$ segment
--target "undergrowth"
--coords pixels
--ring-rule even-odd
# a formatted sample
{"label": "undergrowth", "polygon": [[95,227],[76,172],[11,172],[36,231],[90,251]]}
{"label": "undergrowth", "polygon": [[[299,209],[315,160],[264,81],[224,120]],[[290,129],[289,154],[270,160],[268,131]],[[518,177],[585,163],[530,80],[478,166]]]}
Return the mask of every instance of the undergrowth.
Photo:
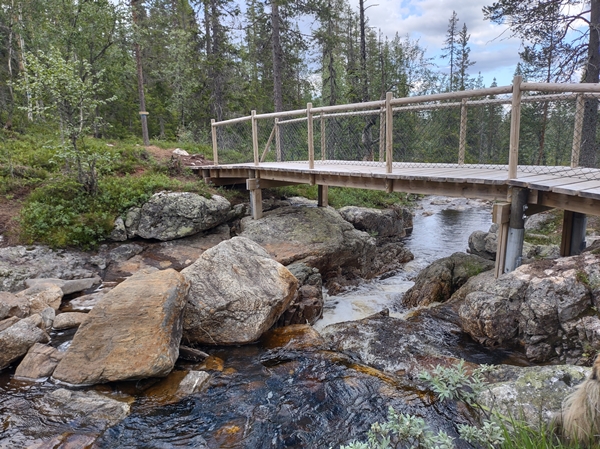
{"label": "undergrowth", "polygon": [[[527,449],[574,449],[578,446],[564,444],[557,438],[548,425],[543,425],[539,428],[534,428],[523,421],[494,413],[477,402],[477,398],[487,387],[484,374],[491,367],[483,365],[469,375],[462,360],[456,366],[448,368],[437,366],[431,373],[423,372],[419,378],[426,382],[440,400],[449,400],[462,401],[473,410],[478,411],[479,425],[458,424],[457,428],[460,438],[476,448]],[[409,414],[399,413],[390,406],[386,423],[373,423],[366,437],[366,441],[353,441],[339,449],[391,449],[400,448],[423,449],[455,449],[457,440],[442,430],[436,432],[429,428],[424,419]]]}

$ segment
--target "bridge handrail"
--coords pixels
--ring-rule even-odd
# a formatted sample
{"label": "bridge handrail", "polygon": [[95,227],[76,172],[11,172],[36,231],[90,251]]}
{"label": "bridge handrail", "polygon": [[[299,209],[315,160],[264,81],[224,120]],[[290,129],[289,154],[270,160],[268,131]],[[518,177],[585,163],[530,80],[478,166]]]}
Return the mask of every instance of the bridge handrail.
{"label": "bridge handrail", "polygon": [[[214,164],[218,166],[218,150],[217,127],[252,121],[252,142],[255,166],[263,161],[272,142],[279,144],[279,125],[307,121],[309,168],[314,168],[313,119],[320,118],[322,127],[324,118],[339,117],[350,115],[380,115],[380,160],[385,160],[387,172],[392,172],[392,143],[393,113],[399,111],[436,109],[450,107],[460,107],[461,114],[458,164],[464,163],[466,126],[466,109],[468,105],[487,104],[512,104],[511,111],[510,142],[508,166],[508,179],[516,178],[519,144],[520,118],[520,109],[522,103],[571,99],[576,99],[576,114],[583,114],[583,103],[585,98],[598,98],[600,94],[600,83],[543,83],[523,82],[522,77],[516,75],[512,85],[400,98],[393,98],[392,93],[387,93],[385,100],[329,106],[312,107],[311,103],[304,109],[258,114],[253,110],[251,115],[217,122],[211,119]],[[274,119],[275,123],[262,156],[259,158],[257,130],[257,121]],[[571,157],[571,167],[578,167],[581,136],[581,124],[576,124],[573,134],[573,145]],[[512,94],[509,98],[496,98],[474,99],[488,96]],[[545,95],[523,96],[523,92],[539,92]],[[423,104],[436,102],[439,104]],[[278,146],[278,159],[280,151]]]}

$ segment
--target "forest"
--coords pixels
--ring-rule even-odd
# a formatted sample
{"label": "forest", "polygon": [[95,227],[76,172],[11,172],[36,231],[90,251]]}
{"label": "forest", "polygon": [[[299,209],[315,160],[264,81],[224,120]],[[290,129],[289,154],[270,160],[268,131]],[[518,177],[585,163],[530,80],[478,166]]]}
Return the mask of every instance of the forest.
{"label": "forest", "polygon": [[[395,97],[484,87],[481,77],[471,72],[468,24],[462,23],[456,13],[449,17],[445,42],[439,44],[448,67],[440,68],[427,58],[419,42],[398,32],[391,40],[369,25],[368,12],[376,4],[363,0],[354,9],[347,0],[189,0],[4,0],[0,1],[0,126],[21,129],[37,121],[56,121],[63,132],[70,123],[76,127],[89,126],[94,137],[122,137],[140,133],[140,117],[147,119],[149,138],[209,142],[209,119],[221,120],[247,114],[254,109],[259,113],[299,108],[311,100],[314,106],[381,100],[389,90]],[[582,81],[582,69],[588,66],[588,42],[594,41],[589,31],[574,39],[567,35],[573,24],[573,14],[565,15],[563,4],[581,4],[577,14],[593,28],[595,0],[589,10],[586,2],[559,0],[536,1],[503,0],[484,8],[484,15],[491,21],[508,23],[513,33],[523,39],[520,65],[514,69],[530,80],[553,81]],[[583,76],[597,81],[597,71]]]}

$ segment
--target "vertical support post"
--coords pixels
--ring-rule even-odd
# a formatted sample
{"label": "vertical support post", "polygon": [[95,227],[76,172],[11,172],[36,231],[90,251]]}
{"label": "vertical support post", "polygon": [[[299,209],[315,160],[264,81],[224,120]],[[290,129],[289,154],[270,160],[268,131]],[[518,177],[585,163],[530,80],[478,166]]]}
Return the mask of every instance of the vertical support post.
{"label": "vertical support post", "polygon": [[380,117],[379,140],[379,162],[383,162],[385,157],[385,120],[386,114],[384,108],[381,108]]}
{"label": "vertical support post", "polygon": [[463,165],[465,160],[466,144],[467,120],[467,98],[463,98],[461,102],[461,113],[460,122],[459,141],[459,145],[458,164]]}
{"label": "vertical support post", "polygon": [[323,161],[327,159],[326,156],[326,124],[325,117],[324,113],[321,113],[320,117],[321,137],[321,151],[322,159]]}
{"label": "vertical support post", "polygon": [[259,164],[259,156],[258,141],[257,122],[255,117],[256,115],[256,111],[252,109],[251,114],[252,137],[253,150],[254,158],[254,163],[257,167]]}
{"label": "vertical support post", "polygon": [[214,165],[218,165],[218,155],[217,134],[217,130],[215,124],[215,119],[211,119],[211,131],[212,135],[213,155],[213,163]]}
{"label": "vertical support post", "polygon": [[585,103],[583,94],[578,94],[576,100],[576,105],[574,123],[574,129],[572,149],[571,160],[571,169],[579,166],[582,132],[583,125],[584,105]]}
{"label": "vertical support post", "polygon": [[326,185],[318,185],[318,206],[321,207],[327,207],[328,205],[328,186]]}
{"label": "vertical support post", "polygon": [[498,225],[497,236],[497,244],[495,266],[495,277],[497,278],[504,272],[504,268],[506,252],[509,225],[510,211],[511,203],[498,203],[493,205],[493,222]]}
{"label": "vertical support post", "polygon": [[518,156],[519,146],[520,120],[521,102],[522,92],[520,87],[522,82],[522,76],[518,75],[513,78],[512,104],[511,113],[510,146],[509,147],[509,158],[508,179],[515,179],[517,176]]}
{"label": "vertical support post", "polygon": [[277,162],[281,162],[282,160],[281,144],[280,137],[279,119],[275,118],[275,129],[276,149],[276,154]]}
{"label": "vertical support post", "polygon": [[313,116],[311,111],[312,107],[312,103],[307,103],[307,116],[308,138],[308,153],[309,169],[314,169],[314,145],[313,122]]}
{"label": "vertical support post", "polygon": [[386,118],[385,122],[386,138],[386,173],[392,173],[393,153],[393,113],[391,101],[393,97],[393,92],[386,92]]}
{"label": "vertical support post", "polygon": [[527,204],[529,190],[521,188],[513,188],[509,224],[506,248],[506,253],[504,267],[504,273],[514,271],[521,263],[524,235],[524,214]]}
{"label": "vertical support post", "polygon": [[255,170],[248,170],[247,188],[250,192],[250,210],[252,218],[256,220],[262,218],[263,213],[262,206],[262,191],[260,187],[259,179],[257,177],[259,173]]}
{"label": "vertical support post", "polygon": [[561,257],[566,257],[581,254],[581,252],[586,246],[585,238],[587,225],[587,216],[584,214],[565,210],[563,217],[563,227],[560,250]]}

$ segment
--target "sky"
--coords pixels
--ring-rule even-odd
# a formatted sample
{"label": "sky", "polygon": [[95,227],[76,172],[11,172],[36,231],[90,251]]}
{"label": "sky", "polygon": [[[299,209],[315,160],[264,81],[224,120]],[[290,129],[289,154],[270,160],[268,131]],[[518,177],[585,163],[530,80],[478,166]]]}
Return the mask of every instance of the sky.
{"label": "sky", "polygon": [[[448,65],[448,60],[440,58],[452,12],[456,11],[459,21],[458,26],[460,30],[465,22],[470,36],[469,45],[471,49],[470,59],[476,63],[469,69],[473,77],[481,72],[486,86],[490,85],[495,77],[499,86],[511,84],[515,69],[519,58],[518,53],[521,48],[520,39],[510,37],[510,32],[506,26],[494,24],[484,19],[482,7],[491,4],[492,0],[366,0],[366,6],[373,5],[366,10],[370,26],[381,31],[385,35],[391,38],[398,32],[402,37],[407,35],[414,40],[418,39],[421,46],[426,49],[426,56],[434,58],[435,63],[442,69]],[[358,10],[358,0],[350,0],[351,4]]]}

